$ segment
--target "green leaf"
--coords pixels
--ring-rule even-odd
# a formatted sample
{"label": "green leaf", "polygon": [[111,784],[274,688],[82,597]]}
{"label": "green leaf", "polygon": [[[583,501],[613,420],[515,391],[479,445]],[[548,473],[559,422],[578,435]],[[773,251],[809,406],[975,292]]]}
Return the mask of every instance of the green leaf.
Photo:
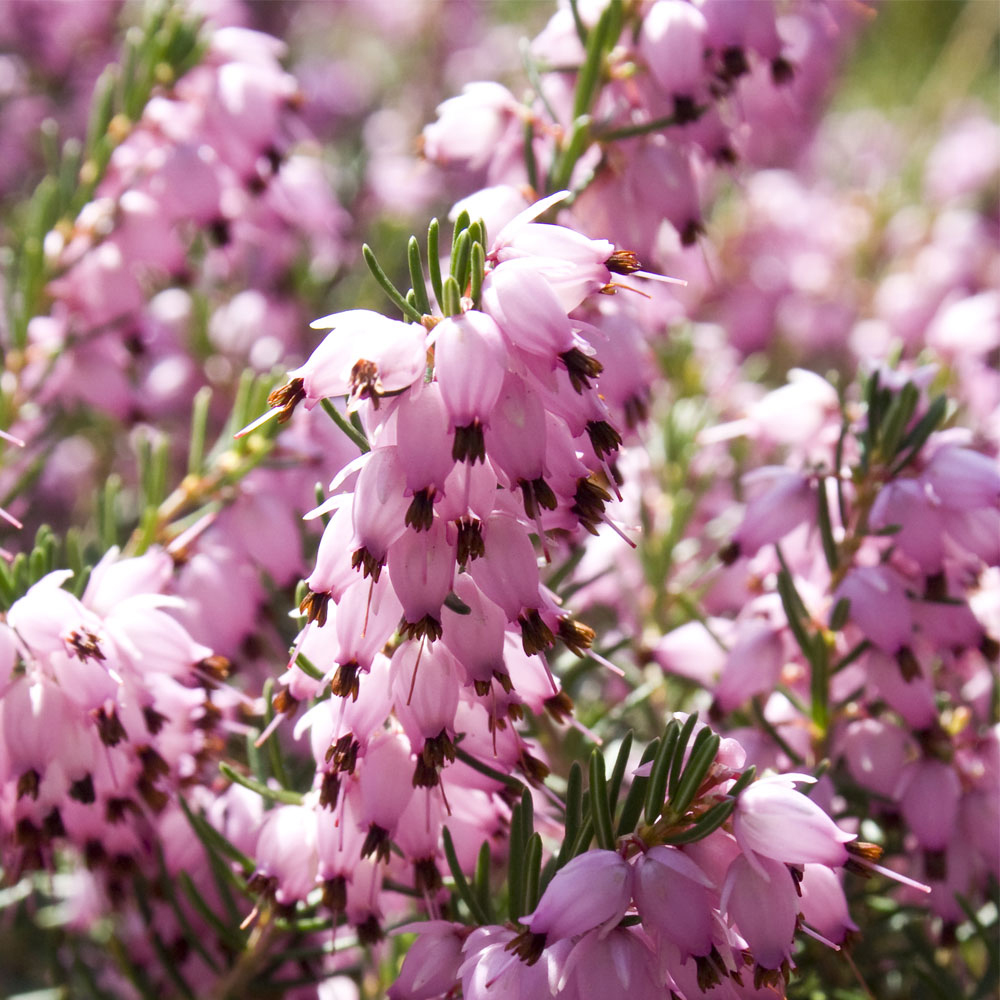
{"label": "green leaf", "polygon": [[302,794],[285,789],[275,789],[260,782],[239,773],[229,763],[222,761],[219,765],[220,772],[231,781],[241,785],[256,793],[267,800],[285,804],[301,805],[303,801]]}
{"label": "green leaf", "polygon": [[473,303],[474,307],[478,307],[480,303],[485,267],[485,251],[481,243],[476,242],[472,244],[471,257],[470,290],[470,297]]}
{"label": "green leaf", "polygon": [[446,316],[453,316],[461,314],[461,289],[454,276],[450,275],[444,279],[442,310]]}
{"label": "green leaf", "polygon": [[891,461],[898,453],[901,440],[919,401],[919,392],[912,382],[907,382],[892,399],[883,420],[879,442],[879,451],[885,461]]}
{"label": "green leaf", "polygon": [[[246,875],[252,873],[256,867],[254,861],[244,854],[209,823],[207,819],[193,811],[183,796],[178,796],[178,800],[185,815],[195,833],[202,842],[210,858],[220,854],[237,863]],[[231,879],[235,877],[230,873]]]}
{"label": "green leaf", "polygon": [[489,841],[484,841],[479,852],[474,877],[473,888],[482,910],[488,917],[488,923],[495,923],[496,919],[490,887],[491,857],[491,851]]}
{"label": "green leaf", "polygon": [[735,799],[729,798],[711,807],[688,829],[665,838],[665,843],[676,845],[692,843],[705,838],[720,827],[731,816],[736,804]]}
{"label": "green leaf", "polygon": [[413,293],[417,310],[424,315],[428,315],[432,312],[426,289],[426,283],[421,260],[419,244],[415,237],[411,236],[408,243],[408,263]]}
{"label": "green leaf", "polygon": [[445,854],[455,885],[456,892],[465,904],[474,920],[481,925],[490,923],[488,915],[481,907],[479,900],[469,884],[459,864],[450,830],[445,825],[442,829],[442,837]]}
{"label": "green leaf", "polygon": [[341,431],[357,446],[362,453],[370,452],[371,447],[365,435],[359,431],[341,414],[332,401],[324,397],[319,401],[324,411]]}
{"label": "green leaf", "polygon": [[537,832],[532,834],[528,842],[525,863],[526,875],[523,914],[532,913],[538,905],[540,884],[542,845],[541,836]]}
{"label": "green leaf", "polygon": [[578,761],[572,761],[567,780],[566,805],[563,842],[558,856],[557,861],[559,868],[571,859],[573,847],[582,825],[582,769]]}
{"label": "green leaf", "polygon": [[611,810],[613,816],[617,810],[617,804],[625,772],[633,742],[633,733],[630,729],[622,740],[608,784],[608,799]]}
{"label": "green leaf", "polygon": [[588,33],[584,62],[577,77],[572,116],[574,121],[589,113],[601,82],[603,63],[607,48],[612,19],[610,5],[602,13],[592,31]]}
{"label": "green leaf", "polygon": [[897,453],[898,457],[889,475],[895,476],[915,458],[929,438],[943,423],[948,409],[948,400],[944,395],[940,395],[933,401],[925,414],[901,441]]}
{"label": "green leaf", "polygon": [[[634,777],[621,810],[616,829],[616,836],[620,838],[634,832],[637,823],[642,813],[645,797],[646,789],[649,783],[649,777]],[[657,737],[645,747],[640,761],[640,765],[647,763],[655,758],[662,741]]]}
{"label": "green leaf", "polygon": [[612,823],[612,812],[609,804],[604,759],[599,749],[595,747],[590,756],[590,812],[599,847],[608,850],[614,850],[615,841]]}
{"label": "green leaf", "polygon": [[463,294],[468,285],[472,242],[469,232],[465,230],[459,236],[454,245],[451,263],[451,274],[457,284],[460,294]]}
{"label": "green leaf", "polygon": [[209,410],[212,394],[211,386],[202,386],[196,393],[193,400],[190,439],[188,457],[188,474],[194,476],[200,475],[204,469],[204,458]]}
{"label": "green leaf", "polygon": [[[680,778],[675,792],[670,799],[670,811],[679,816],[684,815],[690,806],[716,758],[721,740],[718,734],[712,733],[707,728],[700,731],[695,741],[687,764]],[[707,733],[707,737],[700,739]]]}
{"label": "green leaf", "polygon": [[830,626],[831,630],[836,631],[842,630],[848,621],[850,610],[850,599],[846,597],[841,597],[836,603],[830,615]]}
{"label": "green leaf", "polygon": [[432,289],[441,311],[444,312],[443,284],[440,262],[439,237],[440,226],[438,221],[435,217],[429,224],[427,236],[427,244],[428,268]]}
{"label": "green leaf", "polygon": [[647,780],[644,813],[645,822],[650,825],[656,822],[664,806],[668,780],[680,731],[680,724],[673,719],[667,726],[659,743],[653,762],[651,772]]}
{"label": "green leaf", "polygon": [[514,776],[500,771],[486,764],[466,751],[459,744],[455,748],[456,758],[477,772],[495,780],[518,792],[526,791],[524,783]]}
{"label": "green leaf", "polygon": [[755,780],[756,774],[756,765],[751,765],[743,772],[734,784],[729,790],[727,794],[734,799],[747,787]]}
{"label": "green leaf", "polygon": [[828,647],[821,637],[817,637],[814,647],[814,654],[811,660],[810,681],[811,709],[811,719],[819,734],[824,737],[829,727],[830,710],[829,703],[829,656]]}
{"label": "green leaf", "polygon": [[220,941],[224,943],[231,949],[238,954],[245,948],[246,942],[237,929],[238,920],[232,924],[222,921],[201,894],[188,873],[182,870],[178,874],[178,881],[182,891],[192,905],[198,912],[201,917],[213,930]]}
{"label": "green leaf", "polygon": [[[114,114],[115,94],[119,77],[119,66],[109,65],[102,72],[95,83],[86,134],[85,147],[90,155],[100,139],[105,135]],[[130,56],[129,45],[130,35],[126,34],[126,59]]]}
{"label": "green leaf", "polygon": [[698,713],[691,713],[684,722],[673,749],[668,786],[668,796],[672,801],[677,793],[677,787],[681,778],[683,759],[698,720]]}
{"label": "green leaf", "polygon": [[368,244],[363,244],[362,249],[362,255],[371,273],[386,295],[400,311],[406,319],[419,323],[422,317],[419,311],[411,306],[402,294],[393,284],[379,264],[374,253]]}
{"label": "green leaf", "polygon": [[817,486],[818,515],[817,520],[824,555],[829,569],[832,573],[836,572],[838,565],[838,552],[833,533],[825,477],[820,477]]}

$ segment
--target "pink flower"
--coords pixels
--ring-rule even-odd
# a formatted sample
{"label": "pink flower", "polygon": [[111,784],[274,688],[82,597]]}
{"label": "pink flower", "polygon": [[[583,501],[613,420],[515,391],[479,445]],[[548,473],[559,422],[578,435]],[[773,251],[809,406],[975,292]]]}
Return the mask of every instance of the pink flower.
{"label": "pink flower", "polygon": [[739,796],[733,816],[734,834],[742,850],[746,853],[790,864],[819,863],[831,866],[843,865],[848,857],[844,844],[856,839],[855,835],[844,832],[815,802],[792,787],[794,780],[813,780],[808,776],[787,774],[761,779],[752,784]]}
{"label": "pink flower", "polygon": [[636,861],[635,894],[636,906],[645,928],[655,939],[666,938],[679,948],[683,957],[707,955],[713,947],[715,922],[713,912],[716,902],[713,883],[690,858],[677,849],[663,846],[652,848]]}
{"label": "pink flower", "polygon": [[520,919],[535,935],[544,935],[548,941],[570,938],[596,928],[610,928],[619,922],[631,901],[633,869],[617,852],[595,849],[575,857],[556,873],[543,894],[533,914]]}
{"label": "pink flower", "polygon": [[900,807],[907,824],[923,848],[931,850],[943,850],[954,835],[962,791],[960,782],[954,768],[942,761],[934,759],[922,759],[909,765],[902,776],[899,792]]}
{"label": "pink flower", "polygon": [[420,325],[403,323],[367,310],[350,310],[318,319],[311,324],[313,329],[331,329],[304,365],[288,373],[291,380],[301,379],[302,392],[309,408],[326,396],[350,395],[354,401],[371,398],[376,405],[381,394],[407,388],[423,373],[425,365],[425,330]]}
{"label": "pink flower", "polygon": [[399,928],[400,932],[416,932],[419,936],[407,951],[399,976],[388,992],[389,1000],[434,1000],[450,990],[458,977],[459,968],[462,962],[462,949],[468,930],[463,925],[441,920],[430,920]]}
{"label": "pink flower", "polygon": [[836,873],[825,865],[817,864],[806,864],[803,868],[803,876],[800,884],[802,916],[812,928],[833,944],[842,944],[849,932],[857,931],[858,927],[850,918],[843,888]]}
{"label": "pink flower", "polygon": [[851,570],[834,593],[834,602],[846,597],[850,602],[850,619],[874,644],[887,653],[894,653],[911,642],[913,623],[910,603],[906,595],[902,578],[887,565],[857,567]]}
{"label": "pink flower", "polygon": [[707,24],[703,15],[697,7],[682,0],[658,0],[649,9],[643,21],[639,41],[639,48],[657,82],[665,93],[675,98],[686,98],[692,105],[694,96],[700,91],[705,75],[703,57]]}
{"label": "pink flower", "polygon": [[758,859],[754,863],[744,856],[734,860],[727,874],[722,894],[721,907],[735,924],[741,935],[746,939],[757,965],[765,969],[778,969],[790,958],[798,912],[798,897],[792,875],[784,863],[766,858]]}
{"label": "pink flower", "polygon": [[267,813],[257,841],[255,854],[258,862],[258,874],[276,882],[275,897],[279,903],[289,903],[303,899],[315,888],[318,862],[317,849],[316,815],[313,810],[304,806],[283,805]]}

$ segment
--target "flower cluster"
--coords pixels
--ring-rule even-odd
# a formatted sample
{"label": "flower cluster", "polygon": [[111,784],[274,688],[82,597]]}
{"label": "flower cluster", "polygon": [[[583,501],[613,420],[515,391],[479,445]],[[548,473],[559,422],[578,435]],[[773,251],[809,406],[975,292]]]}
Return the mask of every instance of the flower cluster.
{"label": "flower cluster", "polygon": [[9,608],[0,635],[3,648],[0,742],[0,826],[5,846],[4,868],[14,871],[51,867],[56,849],[74,845],[93,868],[112,867],[143,852],[144,826],[151,825],[184,783],[203,781],[204,762],[218,753],[224,718],[231,713],[232,701],[218,685],[228,666],[225,660],[194,640],[171,614],[183,602],[164,593],[172,574],[172,561],[162,550],[151,550],[140,558],[120,559],[113,549],[93,571],[80,598],[64,588],[72,573],[58,570],[43,577]]}
{"label": "flower cluster", "polygon": [[[412,927],[422,933],[390,994],[394,1000],[438,1000],[459,982],[466,999],[521,995],[586,999],[630,992],[642,998],[662,996],[665,989],[690,1000],[722,990],[729,997],[752,997],[783,989],[791,967],[793,938],[800,927],[836,949],[855,930],[835,868],[847,867],[863,873],[879,852],[838,827],[816,803],[794,789],[794,782],[812,777],[792,774],[761,779],[738,791],[730,821],[705,837],[675,846],[662,819],[618,840],[617,849],[592,849],[557,866],[535,907],[518,918],[522,931],[491,924],[473,930],[442,921]],[[707,771],[691,812],[705,816],[722,806],[745,757],[742,746],[730,739]],[[688,749],[692,760],[702,742],[697,736]],[[657,764],[645,765],[636,774],[645,778]],[[672,804],[669,796],[662,811],[667,816]]]}

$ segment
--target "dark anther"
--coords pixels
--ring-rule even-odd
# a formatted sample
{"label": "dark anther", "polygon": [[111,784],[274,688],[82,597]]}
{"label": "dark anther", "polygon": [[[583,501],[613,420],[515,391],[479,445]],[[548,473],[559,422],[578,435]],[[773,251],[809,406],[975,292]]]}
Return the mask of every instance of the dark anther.
{"label": "dark anther", "polygon": [[390,836],[388,830],[373,822],[369,826],[366,837],[361,849],[360,856],[363,860],[374,853],[376,856],[376,860],[387,863],[390,857]]}
{"label": "dark anther", "polygon": [[551,630],[543,621],[537,609],[531,609],[517,618],[522,632],[522,645],[525,653],[530,656],[543,651],[553,645],[555,638]]}
{"label": "dark anther", "polygon": [[366,359],[359,359],[352,368],[349,384],[352,396],[362,399],[370,399],[374,408],[378,408],[382,388],[376,364]]}
{"label": "dark anther", "polygon": [[95,791],[92,776],[88,774],[70,784],[70,797],[84,804],[89,804],[95,802]]}
{"label": "dark anther", "polygon": [[309,590],[300,602],[299,611],[306,616],[308,622],[316,621],[320,627],[325,625],[327,618],[327,610],[331,595],[327,593]]}
{"label": "dark anther", "polygon": [[404,621],[400,628],[400,632],[406,639],[417,639],[426,637],[433,641],[440,638],[443,633],[441,622],[432,615],[428,614],[416,622]]}
{"label": "dark anther", "polygon": [[637,255],[634,251],[628,250],[617,250],[605,261],[605,265],[611,272],[625,275],[630,274],[642,269],[642,265],[638,259]]}
{"label": "dark anther", "polygon": [[69,635],[67,641],[77,655],[80,660],[94,659],[101,661],[105,661],[105,656],[100,648],[99,637],[88,630],[78,631],[74,630]]}
{"label": "dark anther", "polygon": [[356,661],[350,661],[339,665],[331,682],[331,689],[332,693],[341,697],[351,696],[352,701],[357,701],[360,685],[358,675],[360,667]]}
{"label": "dark anther", "polygon": [[305,397],[304,382],[301,377],[297,377],[270,393],[267,401],[270,409],[280,409],[277,419],[279,423],[288,422],[297,404]]}
{"label": "dark anther", "polygon": [[574,347],[560,355],[569,375],[571,383],[576,392],[582,394],[590,385],[590,380],[597,378],[603,370],[603,365],[596,359],[585,354],[578,348]]}
{"label": "dark anther", "polygon": [[418,532],[428,530],[433,526],[433,501],[435,493],[434,487],[430,486],[417,491],[413,494],[413,498],[405,516],[404,523]]}
{"label": "dark anther", "polygon": [[364,577],[371,577],[374,582],[378,582],[382,568],[385,564],[385,557],[377,558],[371,554],[365,546],[355,551],[352,556],[352,568],[356,569],[361,567]]}
{"label": "dark anther", "polygon": [[485,545],[482,532],[482,522],[477,518],[470,517],[455,522],[458,530],[456,559],[459,565],[464,565],[473,560],[485,555]]}
{"label": "dark anther", "polygon": [[773,82],[777,85],[781,85],[790,81],[794,77],[795,71],[793,64],[783,57],[779,57],[773,60],[771,64],[771,74]]}
{"label": "dark anther", "polygon": [[618,431],[606,421],[588,421],[586,429],[596,456],[600,459],[616,451],[622,445],[622,438]]}
{"label": "dark anther", "polygon": [[474,419],[472,423],[462,427],[456,427],[454,433],[452,456],[455,461],[464,461],[470,464],[485,461],[485,441],[483,429],[478,419]]}

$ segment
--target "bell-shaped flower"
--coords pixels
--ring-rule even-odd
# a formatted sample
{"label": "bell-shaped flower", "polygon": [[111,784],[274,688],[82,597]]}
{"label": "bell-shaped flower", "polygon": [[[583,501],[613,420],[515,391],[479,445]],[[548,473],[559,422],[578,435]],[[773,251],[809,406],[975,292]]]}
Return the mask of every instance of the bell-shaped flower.
{"label": "bell-shaped flower", "polygon": [[952,510],[965,511],[987,508],[996,508],[1000,503],[1000,469],[995,459],[965,448],[945,446],[935,452],[921,478],[929,485],[934,494],[944,506]]}
{"label": "bell-shaped flower", "polygon": [[431,334],[434,346],[434,371],[449,417],[452,429],[463,428],[475,423],[487,424],[499,394],[507,364],[507,351],[500,329],[492,318],[483,312],[470,310],[457,316],[446,317],[435,326]]}
{"label": "bell-shaped flower", "polygon": [[598,928],[611,928],[623,917],[632,899],[633,867],[615,851],[595,849],[576,856],[555,874],[531,915],[521,918],[521,923],[529,927],[533,935],[544,935],[549,942],[576,936]]}
{"label": "bell-shaped flower", "polygon": [[700,91],[705,77],[704,54],[707,24],[698,7],[683,0],[658,0],[649,9],[643,20],[639,40],[639,49],[657,83],[668,96],[685,98],[689,101]]}
{"label": "bell-shaped flower", "polygon": [[961,784],[953,766],[940,760],[927,758],[917,761],[909,765],[902,776],[898,792],[901,811],[906,822],[923,848],[930,850],[943,850],[955,834],[959,803],[962,795]]}
{"label": "bell-shaped flower", "polygon": [[844,843],[855,840],[857,836],[844,832],[815,802],[792,787],[792,782],[804,778],[797,775],[780,775],[757,780],[740,794],[733,815],[733,828],[737,841],[744,852],[789,864],[818,863],[834,866],[843,865],[848,856]]}
{"label": "bell-shaped flower", "polygon": [[540,395],[529,388],[523,379],[508,372],[485,434],[485,444],[488,457],[499,472],[506,476],[512,487],[521,481],[531,482],[543,476],[546,441],[546,428],[545,409]]}
{"label": "bell-shaped flower", "polygon": [[848,725],[840,742],[850,775],[861,786],[888,798],[893,798],[906,763],[916,751],[916,745],[907,733],[897,725],[885,719],[864,719],[852,722]]}
{"label": "bell-shaped flower", "polygon": [[729,917],[748,944],[757,965],[765,969],[779,969],[791,956],[799,906],[795,882],[787,866],[779,861],[763,858],[752,864],[747,857],[736,857],[728,871],[721,898],[721,908]]}
{"label": "bell-shaped flower", "polygon": [[404,495],[405,485],[405,473],[399,462],[394,445],[370,451],[357,480],[352,507],[352,519],[354,531],[352,563],[377,580],[391,547],[406,529],[405,516],[409,502]]}
{"label": "bell-shaped flower", "polygon": [[358,819],[360,826],[369,828],[369,837],[363,849],[363,857],[375,850],[383,861],[389,859],[388,839],[408,804],[413,793],[412,776],[413,768],[409,742],[400,732],[379,731],[372,739],[365,753],[358,780],[359,796]]}
{"label": "bell-shaped flower", "polygon": [[713,883],[692,860],[676,848],[661,846],[650,849],[636,861],[635,886],[636,907],[647,931],[656,941],[665,938],[676,944],[684,957],[707,955],[713,947],[714,911],[717,901]]}
{"label": "bell-shaped flower", "polygon": [[568,1000],[607,1000],[612,997],[633,1000],[663,1000],[666,994],[659,974],[657,957],[643,935],[634,928],[615,928],[604,936],[598,931],[591,931],[577,943],[567,958],[565,971],[559,982],[563,987],[557,995]]}
{"label": "bell-shaped flower", "polygon": [[446,607],[442,609],[443,643],[452,652],[469,683],[490,684],[495,674],[505,674],[504,656],[505,614],[496,604],[485,596],[468,573],[460,573],[455,576],[454,592],[470,611],[466,614],[460,614]]}
{"label": "bell-shaped flower", "polygon": [[935,687],[931,679],[922,672],[916,676],[904,673],[896,659],[876,649],[871,649],[864,656],[862,662],[869,682],[880,698],[903,718],[909,727],[916,731],[928,729],[938,720],[938,710]]}
{"label": "bell-shaped flower", "polygon": [[866,637],[882,650],[891,654],[912,641],[913,620],[911,606],[906,594],[903,579],[891,568],[885,565],[857,567],[849,571],[834,593],[834,602],[847,598],[850,602],[850,618]]}
{"label": "bell-shaped flower", "polygon": [[394,590],[401,604],[406,625],[402,631],[412,638],[427,634],[432,640],[441,636],[441,611],[444,601],[451,589],[456,568],[455,547],[449,542],[445,525],[435,518],[429,530],[420,533],[408,528],[394,543],[389,558],[389,570]]}
{"label": "bell-shaped flower", "polygon": [[837,874],[831,869],[821,864],[805,864],[803,868],[803,875],[800,885],[801,899],[800,903],[802,916],[812,929],[820,933],[826,940],[838,945],[842,944],[849,932],[857,931],[858,927],[850,918],[844,891]]}
{"label": "bell-shaped flower", "polygon": [[137,594],[161,594],[172,577],[173,561],[167,552],[156,546],[150,548],[141,556],[134,558],[120,558],[120,551],[116,546],[109,549],[93,569],[82,597],[83,604],[99,615],[105,616],[111,612],[118,603]]}
{"label": "bell-shaped flower", "polygon": [[743,477],[743,484],[750,498],[741,523],[733,537],[739,556],[754,556],[762,546],[778,541],[799,525],[815,518],[817,507],[815,488],[807,474],[782,466],[762,466]]}
{"label": "bell-shaped flower", "polygon": [[342,312],[318,319],[311,324],[313,329],[327,329],[331,331],[303,365],[289,373],[290,381],[300,379],[307,407],[314,406],[320,399],[330,396],[350,395],[355,399],[372,398],[376,404],[382,394],[407,388],[423,374],[426,363],[425,331],[422,326],[389,319],[375,312],[359,309]]}
{"label": "bell-shaped flower", "polygon": [[512,123],[517,124],[521,107],[509,90],[498,83],[478,81],[464,85],[461,95],[450,98],[437,107],[437,120],[427,125],[422,133],[422,151],[427,158],[434,162],[460,164],[470,170],[480,170],[496,155],[497,148],[505,139]]}
{"label": "bell-shaped flower", "polygon": [[497,512],[485,522],[483,528],[485,554],[470,564],[469,571],[479,588],[487,598],[502,609],[510,622],[515,621],[525,608],[538,608],[540,579],[537,558],[525,528],[511,516]]}
{"label": "bell-shaped flower", "polygon": [[415,753],[419,754],[425,741],[437,737],[443,732],[453,731],[455,715],[458,706],[460,682],[458,667],[452,654],[440,643],[435,643],[426,648],[422,642],[413,640],[401,644],[392,655],[390,679],[395,713]]}
{"label": "bell-shaped flower", "polygon": [[275,898],[281,905],[303,900],[316,886],[317,864],[318,866],[316,814],[310,807],[294,805],[282,805],[267,813],[257,841],[256,854],[258,865],[257,874],[275,882]]}
{"label": "bell-shaped flower", "polygon": [[417,933],[417,938],[407,951],[398,977],[387,993],[389,1000],[434,1000],[448,993],[458,978],[458,971],[463,959],[462,948],[469,929],[463,925],[441,920],[428,920],[398,928],[398,932]]}
{"label": "bell-shaped flower", "polygon": [[549,362],[549,368],[555,367],[556,358],[574,347],[572,326],[566,313],[552,289],[538,272],[531,258],[515,258],[501,264],[489,273],[484,281],[482,297],[484,311],[493,318],[510,346]]}
{"label": "bell-shaped flower", "polygon": [[926,574],[940,571],[945,550],[944,532],[947,519],[944,511],[923,482],[912,479],[897,479],[886,484],[880,491],[872,507],[870,519],[871,526],[876,529],[897,528],[892,537],[895,546],[915,561]]}
{"label": "bell-shaped flower", "polygon": [[396,424],[396,457],[405,474],[407,491],[411,494],[430,488],[441,489],[454,464],[449,436],[449,415],[441,387],[435,383],[422,386],[419,394],[410,394],[401,400],[395,412]]}
{"label": "bell-shaped flower", "polygon": [[773,690],[779,679],[784,657],[783,646],[780,635],[772,625],[762,620],[754,620],[740,623],[736,641],[726,657],[721,676],[714,692],[717,704],[724,711],[730,711],[757,695]]}

